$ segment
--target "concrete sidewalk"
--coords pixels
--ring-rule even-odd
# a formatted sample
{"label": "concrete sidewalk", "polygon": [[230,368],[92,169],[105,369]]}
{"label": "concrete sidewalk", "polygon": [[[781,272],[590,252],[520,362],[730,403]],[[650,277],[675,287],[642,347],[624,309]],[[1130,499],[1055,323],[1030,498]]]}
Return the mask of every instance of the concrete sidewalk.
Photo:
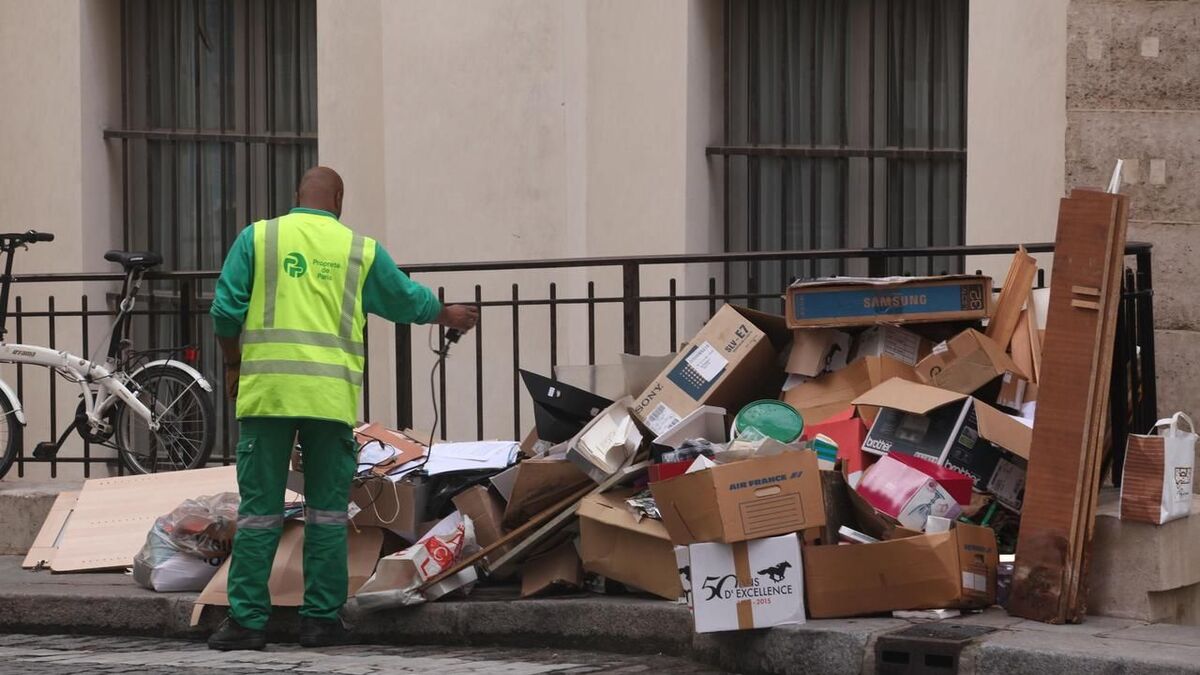
{"label": "concrete sidewalk", "polygon": [[[740,673],[874,673],[876,640],[912,625],[909,621],[887,618],[817,621],[800,626],[713,635],[694,635],[686,608],[665,601],[627,597],[582,596],[533,600],[512,599],[511,590],[481,589],[465,600],[439,602],[411,609],[354,617],[364,640],[379,644],[428,644],[548,647],[680,656]],[[970,643],[963,651],[959,673],[1200,673],[1200,629],[1095,617],[1080,626],[1050,626],[1008,617],[1002,610],[997,609],[943,623],[987,626],[996,630]],[[158,594],[138,588],[129,577],[118,573],[58,575],[21,570],[18,557],[0,556],[0,630],[8,632],[100,634],[201,638],[218,622],[224,612],[210,607],[198,629],[188,626],[195,594]],[[295,611],[280,611],[271,626],[278,640],[292,640],[298,624]]]}

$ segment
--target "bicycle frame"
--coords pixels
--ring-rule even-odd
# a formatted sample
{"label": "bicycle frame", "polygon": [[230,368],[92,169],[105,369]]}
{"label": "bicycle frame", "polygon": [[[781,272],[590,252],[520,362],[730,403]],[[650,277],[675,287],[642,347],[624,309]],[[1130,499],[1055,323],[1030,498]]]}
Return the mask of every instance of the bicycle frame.
{"label": "bicycle frame", "polygon": [[[131,410],[147,421],[151,430],[158,430],[158,423],[151,411],[128,389],[123,380],[128,376],[122,372],[114,372],[85,358],[67,352],[34,345],[0,343],[0,362],[43,366],[64,374],[79,385],[85,413],[93,426],[108,424],[103,418],[119,400],[129,406]],[[100,388],[93,393],[93,385]]]}

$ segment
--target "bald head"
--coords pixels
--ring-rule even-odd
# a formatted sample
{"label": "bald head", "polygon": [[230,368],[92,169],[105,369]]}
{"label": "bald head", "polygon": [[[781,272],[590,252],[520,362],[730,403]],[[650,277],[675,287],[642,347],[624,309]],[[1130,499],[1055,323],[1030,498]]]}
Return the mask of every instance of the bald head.
{"label": "bald head", "polygon": [[344,186],[341,177],[332,169],[322,166],[317,166],[310,169],[301,177],[296,195],[297,205],[301,207],[323,210],[340,217],[344,192]]}

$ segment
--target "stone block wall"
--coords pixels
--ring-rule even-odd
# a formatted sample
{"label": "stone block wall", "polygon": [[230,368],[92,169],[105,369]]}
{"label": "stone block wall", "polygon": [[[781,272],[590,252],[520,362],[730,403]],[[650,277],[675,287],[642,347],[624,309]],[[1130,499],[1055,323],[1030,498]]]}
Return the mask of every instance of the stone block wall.
{"label": "stone block wall", "polygon": [[1105,186],[1117,159],[1125,159],[1122,191],[1131,196],[1130,240],[1152,242],[1159,415],[1181,410],[1200,416],[1200,0],[1072,0],[1068,11],[1066,187]]}

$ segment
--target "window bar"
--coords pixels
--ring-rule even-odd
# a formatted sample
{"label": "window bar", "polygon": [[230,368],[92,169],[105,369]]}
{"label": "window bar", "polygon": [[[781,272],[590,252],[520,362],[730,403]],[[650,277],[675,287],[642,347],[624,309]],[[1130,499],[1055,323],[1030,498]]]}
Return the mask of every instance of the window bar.
{"label": "window bar", "polygon": [[[438,372],[439,398],[439,404],[441,412],[440,418],[442,439],[449,439],[448,435],[447,383],[446,365],[444,361]],[[447,348],[446,335],[446,329],[442,326],[438,326],[438,345],[440,353],[446,353]],[[439,303],[445,305],[445,286],[439,286],[437,291]]]}
{"label": "window bar", "polygon": [[[128,156],[130,151],[128,139],[121,139],[121,174],[123,183],[122,190],[122,236],[123,248],[130,249],[130,219],[129,194],[131,187]],[[121,51],[121,112],[122,126],[128,128],[130,124],[129,117],[129,78],[128,71],[129,67],[128,50],[122,47]],[[120,5],[120,31],[119,38],[122,45],[128,44],[130,32],[127,25],[129,21],[128,0],[123,0]]]}
{"label": "window bar", "polygon": [[[868,147],[875,148],[875,127],[876,123],[875,94],[876,24],[877,0],[871,0],[869,26],[869,49],[868,68],[869,78],[867,111],[868,121]],[[875,188],[876,159],[867,158],[868,205],[867,213],[868,225],[868,248],[874,248],[878,245],[875,228],[875,213],[876,209]],[[873,259],[868,260],[868,274],[874,274],[872,263]]]}
{"label": "window bar", "polygon": [[588,281],[587,285],[588,343],[588,365],[595,365],[595,310],[596,306],[595,299],[595,285],[594,281]]}
{"label": "window bar", "polygon": [[[159,41],[159,32],[156,28],[158,24],[158,9],[162,6],[155,3],[146,3],[147,19],[145,64],[146,94],[144,101],[145,109],[142,113],[146,126],[159,125],[161,121],[158,112],[158,88],[155,75],[159,62],[153,56]],[[145,218],[146,248],[154,251],[155,245],[154,229],[152,225],[153,197],[157,192],[154,171],[154,144],[148,141],[143,144],[145,155],[145,169],[147,176],[145,200],[146,204]],[[140,248],[140,243],[135,239],[134,246]]]}
{"label": "window bar", "polygon": [[512,378],[513,392],[514,438],[523,438],[520,429],[520,400],[520,342],[519,319],[519,288],[517,283],[512,283],[512,355],[513,369]]}
{"label": "window bar", "polygon": [[[938,15],[938,7],[939,3],[936,1],[930,4],[930,25],[928,55],[929,59],[929,73],[927,117],[927,146],[933,146],[935,141],[935,114],[937,79],[937,58],[934,52],[939,34]],[[926,166],[927,186],[927,227],[924,238],[926,244],[933,245],[936,240],[935,231],[934,187],[936,167],[934,161],[928,161]],[[925,274],[936,274],[934,255],[926,258]]]}
{"label": "window bar", "polygon": [[[89,319],[88,296],[85,294],[81,294],[81,327],[82,355],[86,358],[91,358],[89,346]],[[84,478],[90,478],[91,466],[91,457],[90,444],[84,437],[83,442],[83,470]],[[53,440],[58,440],[56,435]]]}
{"label": "window bar", "polygon": [[[821,65],[821,37],[823,33],[820,27],[822,17],[821,4],[813,4],[813,19],[810,23],[811,35],[810,124],[810,143],[817,144],[821,141],[819,120],[820,116],[818,101],[820,95]],[[809,179],[810,185],[809,206],[810,220],[809,224],[810,246],[815,249],[821,249],[819,217],[820,219],[819,178],[821,164],[819,160],[809,162]],[[820,265],[815,261],[809,261],[809,277],[820,276]]]}
{"label": "window bar", "polygon": [[[788,146],[788,121],[789,117],[788,100],[790,92],[791,67],[790,39],[791,11],[792,3],[783,3],[782,8],[784,14],[783,19],[781,58],[782,65],[779,69],[781,120],[780,118],[781,142],[784,146]],[[789,250],[789,234],[790,228],[788,203],[791,192],[791,160],[785,158],[781,160],[780,177],[780,213],[779,244],[780,250]],[[778,288],[785,288],[789,266],[787,261],[778,261]]]}
{"label": "window bar", "polygon": [[482,328],[483,330],[482,311],[482,296],[481,285],[476,284],[474,290],[474,298],[476,306],[480,311],[480,319],[475,328],[475,362],[476,396],[476,414],[477,440],[484,440],[484,432],[483,369],[484,371]]}
{"label": "window bar", "polygon": [[[731,132],[732,102],[731,83],[732,55],[732,30],[733,4],[732,0],[727,0],[724,4],[724,18],[723,35],[724,43],[723,84],[724,98],[723,143],[732,143]],[[730,204],[731,190],[730,177],[732,160],[727,156],[723,158],[723,233],[724,251],[729,251],[731,247],[731,211]],[[727,260],[722,266],[724,292],[728,293],[730,288],[731,266]]]}
{"label": "window bar", "polygon": [[[959,54],[961,65],[959,69],[960,80],[959,115],[960,148],[965,150],[967,146],[967,68],[965,64],[968,57],[969,32],[966,27],[967,19],[965,12],[969,10],[969,4],[964,4],[959,16],[964,25],[961,30],[956,31],[961,41],[961,46]],[[967,165],[964,151],[964,156],[958,160],[959,190],[958,217],[957,227],[958,235],[957,241],[962,245],[966,242],[965,231],[966,177]],[[965,258],[959,256],[957,269],[962,269]]]}
{"label": "window bar", "polygon": [[[58,439],[57,388],[56,370],[48,368],[49,386],[49,408],[51,412],[50,427],[50,439],[54,440]],[[55,296],[50,295],[48,299],[48,347],[52,350],[56,348],[56,321]],[[51,458],[51,478],[57,478],[57,455]]]}
{"label": "window bar", "polygon": [[[183,112],[181,84],[182,52],[183,48],[181,3],[171,3],[171,14],[174,25],[174,43],[171,52],[171,105],[174,122],[173,128],[177,129],[181,127],[181,119]],[[176,225],[170,237],[174,266],[178,268],[182,261],[182,237],[178,224],[182,219],[180,200],[180,167],[183,150],[182,144],[174,144],[169,147],[171,183],[170,194],[171,207],[170,218]],[[152,283],[151,287],[157,290],[162,284]],[[164,240],[168,236],[164,228]]]}
{"label": "window bar", "polygon": [[[760,143],[761,137],[757,103],[759,94],[758,79],[760,61],[757,47],[760,43],[759,18],[759,0],[751,0],[748,6],[747,23],[748,38],[747,43],[747,99],[747,138],[750,144]],[[747,250],[752,251],[758,250],[760,221],[759,215],[760,181],[760,163],[755,157],[747,158],[747,222]],[[747,264],[747,288],[757,293],[758,281],[761,272],[762,264]]]}
{"label": "window bar", "polygon": [[[840,42],[840,76],[838,84],[839,92],[840,138],[842,148],[849,144],[848,124],[848,91],[847,82],[849,70],[848,66],[849,34],[848,10],[846,5],[840,3],[838,7],[839,25],[838,38]],[[848,186],[850,179],[850,161],[847,157],[838,162],[840,177],[839,184],[838,207],[840,211],[838,220],[843,223],[847,220],[849,195]],[[847,227],[838,227],[838,248],[846,248],[848,241]],[[836,263],[838,275],[846,275],[846,259],[838,259]]]}
{"label": "window bar", "polygon": [[675,278],[669,279],[669,296],[670,298],[668,307],[669,327],[669,348],[667,354],[676,351],[677,335],[677,282]]}
{"label": "window bar", "polygon": [[[263,61],[266,82],[264,106],[265,110],[264,127],[266,131],[276,131],[275,117],[276,111],[274,96],[276,81],[275,70],[278,64],[273,57],[276,53],[276,34],[275,29],[277,20],[274,1],[268,0],[265,6],[264,18],[266,51]],[[277,164],[277,155],[268,145],[265,149],[266,201],[266,212],[272,214],[277,211],[275,183]]]}
{"label": "window bar", "polygon": [[558,347],[557,342],[557,291],[555,282],[551,282],[549,286],[549,343],[550,373],[553,378],[555,368],[557,364],[557,351]]}

